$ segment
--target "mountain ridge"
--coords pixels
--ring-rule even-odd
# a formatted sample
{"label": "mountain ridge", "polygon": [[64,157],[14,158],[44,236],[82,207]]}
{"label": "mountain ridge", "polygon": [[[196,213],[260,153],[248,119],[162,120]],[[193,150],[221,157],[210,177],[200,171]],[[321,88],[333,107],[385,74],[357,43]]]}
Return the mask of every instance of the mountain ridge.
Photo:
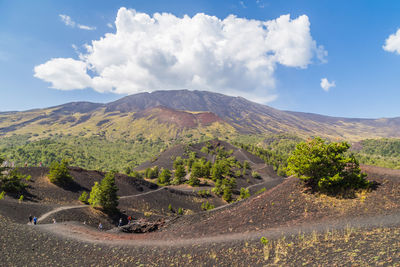
{"label": "mountain ridge", "polygon": [[[375,119],[335,117],[303,112],[284,111],[250,101],[242,97],[234,97],[208,91],[192,91],[185,89],[183,90],[157,91],[134,94],[105,104],[84,101],[68,103],[43,109],[39,109],[17,112],[0,113],[0,136],[6,136],[12,134],[34,133],[39,135],[43,132],[48,130],[45,126],[57,125],[59,130],[68,130],[71,134],[89,130],[93,133],[97,133],[111,127],[113,131],[121,131],[125,128],[138,127],[139,120],[141,131],[146,131],[146,121],[157,129],[157,124],[167,132],[173,129],[175,136],[186,131],[190,128],[203,127],[212,127],[216,131],[236,132],[240,134],[290,133],[305,137],[320,135],[327,138],[334,139],[360,140],[367,138],[390,137],[400,137],[400,117]],[[209,117],[213,117],[209,124],[193,123],[197,120],[193,113],[207,113]],[[135,132],[131,137],[139,134]]]}

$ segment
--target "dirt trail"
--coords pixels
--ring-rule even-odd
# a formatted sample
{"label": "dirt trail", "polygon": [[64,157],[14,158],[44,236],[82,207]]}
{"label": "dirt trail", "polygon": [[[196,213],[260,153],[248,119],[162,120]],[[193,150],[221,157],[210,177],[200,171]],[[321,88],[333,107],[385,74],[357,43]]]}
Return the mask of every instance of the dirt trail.
{"label": "dirt trail", "polygon": [[161,187],[161,188],[151,191],[150,191],[143,193],[131,195],[123,196],[119,197],[119,199],[124,199],[133,197],[137,197],[153,193],[157,192],[166,188],[168,187]]}
{"label": "dirt trail", "polygon": [[254,232],[228,234],[188,239],[166,239],[161,240],[157,239],[157,233],[150,235],[118,234],[113,234],[105,232],[101,232],[91,228],[73,223],[48,224],[40,225],[36,227],[42,231],[50,232],[64,238],[76,240],[89,243],[109,245],[113,246],[118,245],[142,247],[142,246],[175,247],[182,247],[192,245],[196,245],[214,243],[220,243],[247,240],[255,240],[259,239],[263,236],[269,239],[278,238],[284,236],[296,235],[300,233],[308,234],[314,232],[319,233],[334,230],[342,230],[348,228],[364,228],[379,227],[400,226],[400,211],[393,214],[370,217],[351,218],[333,221],[324,221],[313,223],[308,223],[300,225],[277,227]]}
{"label": "dirt trail", "polygon": [[[143,196],[144,195],[155,193],[162,190],[167,190],[168,188],[172,188],[177,191],[188,192],[196,192],[203,189],[204,188],[183,189],[178,189],[171,187],[166,186],[155,190],[143,193],[125,196],[121,196],[120,199],[124,199]],[[73,205],[69,206],[59,207],[42,215],[38,218],[38,222],[42,221],[47,218],[51,215],[60,211],[64,211],[65,210],[89,207],[88,205]],[[223,205],[206,212],[216,211],[217,210],[225,208],[234,204],[236,204],[241,201],[237,201],[239,202],[229,203]],[[246,187],[246,189],[249,189],[255,186],[261,186],[261,184],[265,184],[267,186],[272,181],[266,181],[264,182]],[[275,186],[279,184],[279,183],[272,185]]]}
{"label": "dirt trail", "polygon": [[240,154],[244,156],[247,160],[248,161],[255,165],[257,164],[252,161],[252,159],[251,161],[245,153],[244,154],[241,148],[237,151],[241,153]]}
{"label": "dirt trail", "polygon": [[87,208],[89,206],[85,205],[75,205],[73,206],[67,206],[55,208],[55,209],[46,213],[42,215],[38,218],[38,222],[42,221],[49,217],[51,215],[60,211],[71,209],[83,208]]}

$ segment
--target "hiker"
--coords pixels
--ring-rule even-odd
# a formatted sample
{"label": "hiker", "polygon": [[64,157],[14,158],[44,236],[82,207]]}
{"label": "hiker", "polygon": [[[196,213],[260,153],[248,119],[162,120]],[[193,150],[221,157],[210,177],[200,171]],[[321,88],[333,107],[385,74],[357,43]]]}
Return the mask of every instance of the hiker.
{"label": "hiker", "polygon": [[39,167],[42,167],[42,162],[40,162],[39,165]]}
{"label": "hiker", "polygon": [[33,224],[36,225],[37,223],[37,218],[35,215],[33,218]]}
{"label": "hiker", "polygon": [[54,217],[52,221],[53,221],[53,224],[56,224],[56,219]]}
{"label": "hiker", "polygon": [[122,225],[122,218],[119,219],[118,227],[121,227]]}
{"label": "hiker", "polygon": [[28,163],[26,162],[25,161],[24,167],[27,167]]}
{"label": "hiker", "polygon": [[103,228],[101,221],[98,226],[98,229],[101,231]]}
{"label": "hiker", "polygon": [[29,224],[32,224],[33,216],[31,214],[29,217]]}
{"label": "hiker", "polygon": [[132,218],[130,215],[128,218],[128,222],[130,225]]}

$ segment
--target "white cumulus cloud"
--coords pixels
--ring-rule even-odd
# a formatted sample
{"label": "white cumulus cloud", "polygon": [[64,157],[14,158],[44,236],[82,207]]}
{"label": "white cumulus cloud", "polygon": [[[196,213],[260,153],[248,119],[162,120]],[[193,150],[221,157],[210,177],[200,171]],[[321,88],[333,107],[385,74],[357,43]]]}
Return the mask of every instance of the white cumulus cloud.
{"label": "white cumulus cloud", "polygon": [[336,87],[335,81],[329,82],[327,78],[322,78],[321,81],[320,85],[323,90],[327,92],[331,89],[329,88]]}
{"label": "white cumulus cloud", "polygon": [[62,22],[67,26],[73,27],[71,28],[78,27],[79,29],[88,30],[95,30],[96,28],[97,27],[93,27],[85,25],[79,24],[72,20],[70,16],[64,14],[60,14],[59,16]]}
{"label": "white cumulus cloud", "polygon": [[34,68],[35,75],[34,76],[52,84],[51,87],[56,89],[63,90],[83,89],[91,85],[91,77],[87,73],[87,68],[86,63],[81,61],[68,58],[55,58],[50,60],[43,64],[39,65]]}
{"label": "white cumulus cloud", "polygon": [[398,54],[400,54],[400,29],[398,29],[396,33],[392,34],[386,39],[385,44],[383,47],[384,50],[390,52],[395,52]]}
{"label": "white cumulus cloud", "polygon": [[53,88],[65,90],[90,87],[99,92],[112,92],[120,94],[130,94],[146,91],[180,89],[191,89],[217,91],[226,94],[244,96],[260,102],[276,99],[275,84],[275,71],[278,64],[289,67],[306,68],[315,59],[325,61],[326,52],[322,46],[317,46],[310,33],[310,23],[307,16],[303,15],[293,19],[288,15],[283,15],[274,20],[264,21],[241,18],[231,15],[223,19],[201,13],[190,17],[186,15],[180,18],[168,13],[156,13],[152,16],[130,9],[120,8],[115,21],[115,32],[105,34],[105,36],[86,45],[86,52],[79,55],[79,59],[63,58],[53,59],[35,68],[35,77],[39,78],[51,83]]}

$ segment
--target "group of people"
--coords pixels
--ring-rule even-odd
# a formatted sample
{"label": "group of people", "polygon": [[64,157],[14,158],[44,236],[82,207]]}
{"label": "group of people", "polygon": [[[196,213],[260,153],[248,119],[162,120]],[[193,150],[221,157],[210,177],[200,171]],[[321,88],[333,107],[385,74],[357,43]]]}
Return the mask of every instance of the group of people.
{"label": "group of people", "polygon": [[35,216],[30,215],[29,218],[29,224],[31,224],[36,225],[38,220],[39,219]]}
{"label": "group of people", "polygon": [[[29,224],[34,225],[36,225],[38,222],[38,218],[35,216],[30,215],[29,218]],[[56,220],[54,217],[52,220],[53,224],[57,223],[56,222]]]}
{"label": "group of people", "polygon": [[[123,225],[123,220],[124,219],[120,218],[117,226],[120,227]],[[100,222],[98,226],[98,230],[101,230],[99,231],[103,230],[103,226],[101,222]],[[131,223],[132,219],[133,220],[132,216],[128,216],[128,224]],[[83,223],[86,224],[86,221]]]}

